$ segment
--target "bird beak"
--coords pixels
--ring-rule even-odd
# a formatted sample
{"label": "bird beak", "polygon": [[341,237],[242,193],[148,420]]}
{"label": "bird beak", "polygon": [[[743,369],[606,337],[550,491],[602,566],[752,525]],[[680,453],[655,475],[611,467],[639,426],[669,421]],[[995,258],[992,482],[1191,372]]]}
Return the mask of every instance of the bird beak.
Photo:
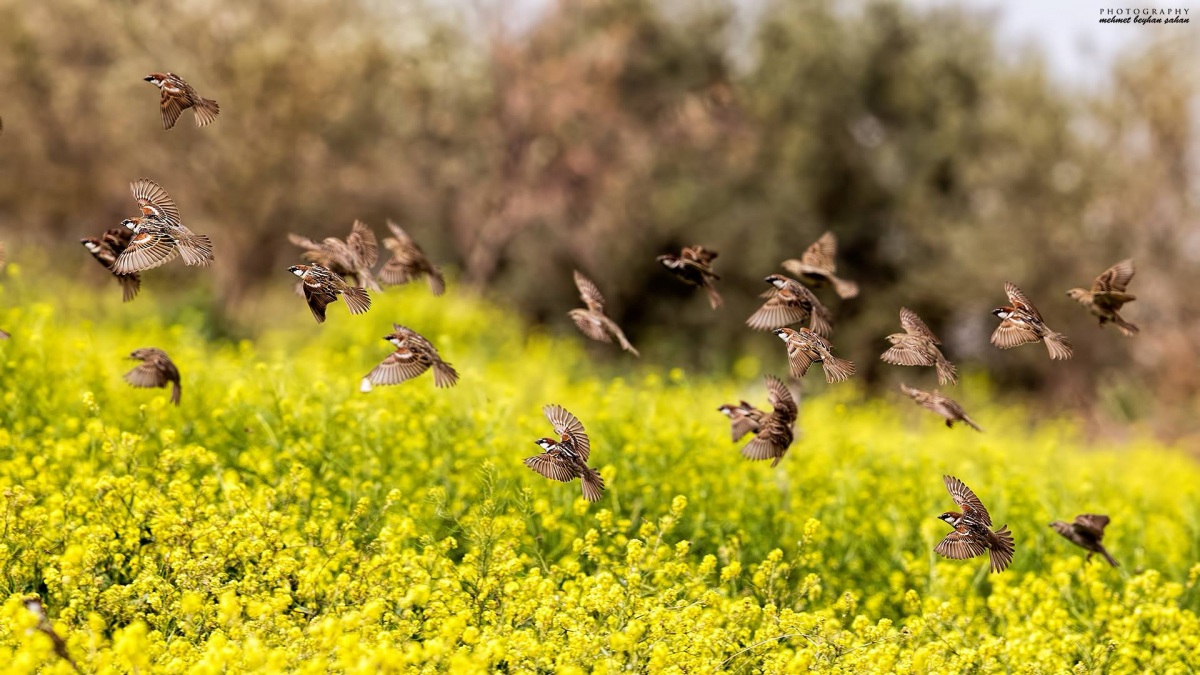
{"label": "bird beak", "polygon": [[144,78],[144,81],[151,82],[155,79],[151,76],[147,76]]}

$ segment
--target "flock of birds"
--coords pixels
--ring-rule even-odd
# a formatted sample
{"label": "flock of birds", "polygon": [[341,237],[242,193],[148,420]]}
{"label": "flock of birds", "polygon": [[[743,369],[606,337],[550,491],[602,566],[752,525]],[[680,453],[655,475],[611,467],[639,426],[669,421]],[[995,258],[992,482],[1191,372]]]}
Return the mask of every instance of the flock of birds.
{"label": "flock of birds", "polygon": [[[318,324],[325,321],[327,306],[341,298],[352,315],[366,313],[372,305],[368,292],[425,278],[435,296],[444,293],[445,277],[404,229],[389,221],[391,235],[383,244],[392,255],[377,272],[378,244],[372,229],[356,220],[348,236],[317,241],[291,233],[289,240],[302,250],[304,262],[287,268],[299,279],[298,287]],[[810,288],[830,286],[841,299],[853,298],[860,292],[856,283],[836,277],[837,240],[827,231],[797,259],[780,263],[792,277],[772,273],[763,280],[771,287],[761,295],[764,304],[745,321],[752,330],[770,331],[785,343],[791,376],[802,379],[814,363],[820,363],[827,383],[843,382],[855,374],[853,362],[833,355],[833,315]],[[175,202],[160,185],[143,177],[129,186],[141,213],[96,237],[83,238],[81,243],[119,282],[126,302],[137,297],[144,273],[181,257],[185,265],[206,267],[214,261],[212,240],[185,227]],[[794,440],[798,406],[786,384],[770,374],[765,378],[770,410],[760,410],[744,400],[718,409],[729,418],[734,443],[753,433],[741,452],[746,458],[779,464]],[[937,516],[953,528],[934,550],[951,559],[968,559],[990,552],[991,571],[1003,571],[1013,559],[1014,539],[1005,526],[993,532],[991,518],[979,498],[959,479],[946,475],[943,482],[960,511],[949,511]],[[524,460],[527,467],[550,479],[567,483],[579,477],[586,500],[601,500],[605,484],[598,470],[589,467],[590,441],[580,420],[560,405],[545,405],[544,413],[556,436],[535,440],[544,452]],[[385,338],[396,349],[362,379],[361,391],[404,382],[432,369],[435,387],[454,387],[459,375],[424,336],[397,323]],[[1001,321],[990,339],[1001,350],[1042,341],[1052,359],[1070,359],[1073,350],[1066,336],[1049,328],[1034,304],[1015,284],[1004,284],[1009,304],[992,311]],[[935,368],[939,385],[957,384],[956,367],[941,353],[939,339],[914,311],[901,307],[899,314],[903,332],[891,334],[881,359],[889,364]],[[1110,266],[1088,289],[1074,288],[1067,293],[1105,324],[1113,323],[1127,336],[1139,331],[1119,314],[1123,305],[1136,299],[1126,289],[1135,272],[1131,259]],[[615,343],[636,357],[638,353],[616,322],[605,314],[605,299],[594,282],[576,270],[573,277],[584,306],[568,312],[578,329],[591,340]],[[185,109],[193,109],[198,127],[214,122],[220,110],[216,101],[199,96],[193,87],[173,73],[153,73],[144,79],[161,89],[160,110],[164,129],[171,129]],[[713,309],[723,304],[712,265],[719,253],[702,246],[691,246],[656,259],[679,280],[704,290]],[[130,357],[142,362],[124,377],[135,387],[172,387],[171,401],[178,406],[182,395],[179,370],[164,351],[152,347],[135,350]],[[1117,565],[1101,543],[1108,516],[1083,514],[1070,523],[1057,521],[1050,526],[1069,540]],[[982,432],[958,403],[938,391],[924,392],[904,384],[901,389],[918,404],[943,417],[948,427],[959,421]]]}

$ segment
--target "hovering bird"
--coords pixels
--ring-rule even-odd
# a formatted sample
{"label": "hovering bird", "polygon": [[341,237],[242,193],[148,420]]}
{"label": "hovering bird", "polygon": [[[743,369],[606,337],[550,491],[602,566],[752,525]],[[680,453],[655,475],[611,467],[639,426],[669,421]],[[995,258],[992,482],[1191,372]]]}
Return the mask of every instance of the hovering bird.
{"label": "hovering bird", "polygon": [[944,483],[951,496],[962,512],[948,511],[937,517],[954,528],[935,548],[935,552],[945,557],[958,560],[974,558],[989,550],[991,572],[1001,572],[1011,563],[1014,552],[1014,540],[1006,525],[995,531],[991,531],[992,521],[985,507],[974,493],[957,478],[945,474]]}
{"label": "hovering bird", "polygon": [[838,296],[844,299],[854,298],[860,293],[856,282],[841,279],[834,275],[836,268],[837,239],[832,232],[826,232],[804,252],[799,260],[791,259],[785,261],[781,264],[788,272],[809,283],[819,286],[828,283],[832,284]]}
{"label": "hovering bird", "polygon": [[65,640],[54,630],[39,596],[32,595],[23,599],[23,603],[27,611],[34,615],[38,621],[36,629],[50,638],[56,655],[70,664],[76,672],[82,672],[69,654]]}
{"label": "hovering bird", "polygon": [[920,405],[944,418],[947,427],[952,428],[954,422],[961,421],[977,431],[983,431],[966,413],[958,403],[936,391],[930,393],[915,389],[905,384],[901,384],[901,390]]}
{"label": "hovering bird", "polygon": [[141,279],[140,274],[136,272],[129,274],[118,274],[111,269],[120,255],[128,246],[133,236],[133,232],[127,228],[114,228],[106,231],[99,238],[93,237],[83,237],[80,241],[99,263],[117,279],[123,291],[123,301],[128,302],[134,299],[140,290]]}
{"label": "hovering bird", "polygon": [[675,276],[686,283],[703,288],[708,295],[711,308],[716,309],[722,305],[722,299],[712,283],[720,278],[711,268],[712,261],[718,257],[718,253],[699,245],[683,248],[679,256],[667,254],[658,256],[657,260]]}
{"label": "hovering bird", "polygon": [[434,372],[434,381],[436,388],[451,387],[457,383],[458,375],[453,367],[442,360],[439,353],[429,341],[418,333],[398,324],[393,324],[393,332],[383,338],[395,346],[397,350],[387,357],[362,380],[360,390],[364,393],[371,391],[373,385],[394,385],[416,377],[432,367]]}
{"label": "hovering bird", "polygon": [[1083,514],[1077,516],[1071,524],[1061,521],[1054,521],[1049,525],[1059,534],[1073,543],[1089,551],[1087,558],[1089,561],[1094,553],[1100,553],[1112,567],[1119,567],[1118,563],[1107,551],[1102,543],[1105,528],[1110,520],[1106,515]]}
{"label": "hovering bird", "polygon": [[299,247],[305,249],[303,256],[305,260],[328,269],[344,278],[354,280],[354,285],[376,291],[383,290],[370,272],[378,258],[377,240],[372,230],[360,220],[354,220],[351,232],[344,241],[335,237],[328,237],[319,243],[305,237],[293,234],[288,235],[289,241]]}
{"label": "hovering bird", "polygon": [[881,360],[894,365],[915,366],[936,366],[939,385],[957,384],[956,369],[944,356],[938,347],[941,343],[935,335],[914,311],[902,307],[900,311],[900,321],[906,333],[893,333],[886,338],[893,346],[880,355]]}
{"label": "hovering bird", "polygon": [[598,470],[588,467],[586,463],[590,453],[590,442],[582,424],[574,415],[558,405],[547,405],[543,409],[546,418],[553,426],[558,439],[542,438],[535,441],[545,452],[524,460],[525,465],[547,478],[567,483],[577,477],[581,479],[583,496],[589,501],[595,502],[601,498],[605,486]]}
{"label": "hovering bird", "polygon": [[631,353],[636,357],[640,356],[639,352],[633,347],[617,324],[604,313],[605,300],[596,285],[579,272],[574,270],[574,280],[586,309],[578,308],[570,310],[569,315],[583,334],[591,339],[602,342],[611,342],[614,337],[623,349]]}
{"label": "hovering bird", "polygon": [[761,460],[772,459],[772,468],[778,464],[794,440],[793,426],[798,416],[798,407],[790,392],[783,382],[774,376],[768,375],[766,381],[769,397],[773,410],[761,423],[755,437],[743,448],[742,455],[749,460]]}
{"label": "hovering bird", "polygon": [[1125,259],[1115,264],[1095,279],[1090,290],[1075,288],[1067,291],[1067,295],[1086,307],[1091,313],[1099,318],[1099,324],[1102,328],[1106,322],[1113,322],[1125,336],[1134,336],[1140,329],[1120,316],[1119,311],[1125,303],[1135,301],[1137,297],[1125,291],[1135,272],[1132,259]]}
{"label": "hovering bird", "polygon": [[177,207],[164,189],[150,179],[142,178],[130,184],[131,193],[141,208],[142,216],[124,219],[121,224],[132,231],[133,235],[126,247],[118,256],[111,268],[115,274],[127,275],[161,266],[169,262],[179,254],[187,265],[208,266],[213,261],[212,244],[208,236],[195,234],[181,223]]}
{"label": "hovering bird", "polygon": [[299,278],[306,300],[314,317],[319,324],[326,320],[326,308],[328,304],[336,301],[339,294],[343,295],[344,299],[351,314],[362,314],[369,310],[371,301],[367,291],[360,287],[351,287],[342,277],[321,265],[294,265],[287,269]]}
{"label": "hovering bird", "polygon": [[831,332],[831,316],[828,310],[807,287],[795,280],[778,274],[771,274],[763,280],[774,287],[760,296],[766,298],[766,302],[752,315],[747,319],[746,324],[753,329],[762,331],[771,330],[799,322],[811,316],[810,327],[813,332],[827,338]]}
{"label": "hovering bird", "polygon": [[732,441],[736,442],[749,433],[757,433],[760,429],[762,424],[770,413],[759,410],[744,400],[735,405],[725,403],[716,409],[730,419],[731,427]]}
{"label": "hovering bird", "polygon": [[392,257],[384,264],[379,273],[380,280],[387,285],[401,285],[423,276],[427,279],[431,292],[436,296],[442,295],[445,289],[445,280],[440,268],[432,264],[419,245],[401,228],[389,219],[386,224],[394,236],[383,239],[384,246],[392,253]]}
{"label": "hovering bird", "polygon": [[202,127],[214,121],[219,113],[219,105],[215,100],[203,98],[196,92],[194,88],[174,73],[152,73],[143,79],[153,84],[161,90],[160,109],[164,130],[172,129],[184,109],[192,108],[197,126]]}
{"label": "hovering bird", "polygon": [[1072,347],[1065,335],[1055,332],[1047,326],[1036,308],[1015,284],[1005,283],[1005,291],[1012,306],[1006,306],[995,309],[992,313],[1003,320],[991,336],[991,343],[1003,349],[1008,349],[1028,343],[1044,341],[1051,359],[1069,359],[1072,355]]}
{"label": "hovering bird", "polygon": [[135,387],[150,388],[166,387],[168,383],[173,385],[170,399],[176,406],[180,405],[181,393],[181,384],[179,372],[175,365],[165,352],[156,348],[140,348],[131,353],[129,359],[142,360],[141,364],[125,374],[124,379],[131,385]]}
{"label": "hovering bird", "polygon": [[855,367],[851,361],[832,356],[832,345],[822,337],[806,327],[795,330],[786,327],[776,329],[772,332],[785,342],[792,376],[801,379],[813,363],[821,362],[827,383],[842,382],[855,373]]}

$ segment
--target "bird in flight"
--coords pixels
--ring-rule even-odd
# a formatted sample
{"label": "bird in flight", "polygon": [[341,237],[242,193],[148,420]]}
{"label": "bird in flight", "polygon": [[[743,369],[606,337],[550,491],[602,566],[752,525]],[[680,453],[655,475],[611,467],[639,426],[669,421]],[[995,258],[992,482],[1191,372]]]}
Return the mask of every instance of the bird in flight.
{"label": "bird in flight", "polygon": [[445,280],[440,268],[432,264],[419,245],[401,228],[389,219],[386,224],[394,236],[384,239],[383,245],[392,253],[392,257],[384,264],[379,273],[380,281],[387,285],[401,285],[425,276],[431,291],[436,297],[442,295],[445,289]]}
{"label": "bird in flight", "polygon": [[394,385],[416,377],[432,367],[434,372],[434,385],[439,388],[452,387],[457,383],[458,374],[451,365],[443,361],[435,347],[425,338],[415,331],[398,324],[393,324],[393,332],[383,338],[395,346],[397,350],[388,356],[362,380],[360,390],[364,393],[371,391],[373,385]]}
{"label": "bird in flight", "polygon": [[794,440],[793,426],[798,416],[798,407],[788,388],[781,380],[768,374],[766,381],[772,412],[763,419],[755,436],[742,450],[742,455],[749,460],[772,460],[771,467],[777,466]]}
{"label": "bird in flight", "polygon": [[86,237],[79,240],[83,245],[103,267],[115,277],[122,288],[123,294],[123,301],[128,302],[134,299],[140,290],[141,279],[140,274],[136,272],[129,274],[118,274],[111,269],[120,255],[127,248],[133,237],[133,231],[127,228],[114,228],[106,231],[99,237]]}
{"label": "bird in flight", "polygon": [[587,308],[574,308],[568,313],[582,333],[593,340],[611,343],[614,337],[621,347],[636,357],[641,355],[628,340],[619,326],[604,313],[605,301],[597,286],[577,270],[574,273],[574,280],[580,295]]}
{"label": "bird in flight", "polygon": [[378,258],[378,249],[375,234],[366,224],[359,220],[354,220],[351,232],[345,240],[335,237],[328,237],[318,243],[306,237],[289,233],[288,237],[290,242],[299,247],[305,249],[303,256],[305,260],[325,268],[345,279],[353,279],[354,285],[376,291],[382,290],[371,271]]}
{"label": "bird in flight", "polygon": [[732,440],[736,442],[749,433],[757,433],[760,429],[762,424],[770,413],[758,409],[744,400],[736,404],[723,404],[716,409],[730,419]]}
{"label": "bird in flight", "polygon": [[172,129],[184,109],[192,108],[197,126],[202,127],[214,121],[219,113],[219,106],[215,100],[203,98],[196,92],[194,88],[174,73],[155,73],[146,76],[144,80],[153,84],[161,90],[160,110],[164,130]]}
{"label": "bird in flight", "polygon": [[825,232],[818,240],[809,246],[799,260],[791,259],[785,261],[781,264],[788,272],[807,282],[816,286],[832,284],[838,296],[844,299],[855,298],[859,293],[859,288],[855,282],[842,279],[835,275],[837,246],[836,236],[831,232]]}
{"label": "bird in flight", "polygon": [[1008,349],[1028,343],[1044,341],[1051,359],[1062,360],[1072,358],[1072,347],[1066,336],[1050,329],[1045,323],[1041,315],[1031,302],[1015,284],[1005,283],[1005,291],[1011,305],[995,309],[992,313],[1002,320],[991,336],[991,343],[1003,349]]}
{"label": "bird in flight", "polygon": [[1117,567],[1118,563],[1107,551],[1102,543],[1105,528],[1109,522],[1109,517],[1105,515],[1084,514],[1077,516],[1071,524],[1061,521],[1055,521],[1049,525],[1062,536],[1077,545],[1089,551],[1088,560],[1095,553],[1100,553],[1112,567]]}
{"label": "bird in flight", "polygon": [[557,405],[547,405],[542,409],[558,438],[542,438],[535,441],[545,452],[523,460],[525,465],[545,477],[556,481],[569,482],[575,478],[581,478],[583,497],[593,503],[602,497],[604,483],[599,471],[586,465],[590,452],[590,442],[582,424],[572,413]]}
{"label": "bird in flight", "polygon": [[1010,565],[1014,552],[1014,540],[1006,525],[993,532],[991,519],[985,507],[974,493],[962,481],[952,476],[944,475],[944,485],[961,511],[948,511],[937,517],[954,528],[935,548],[935,552],[947,558],[959,560],[973,558],[989,551],[991,572],[1001,572]]}
{"label": "bird in flight", "polygon": [[1132,259],[1126,259],[1115,264],[1095,279],[1090,290],[1075,288],[1067,291],[1067,295],[1086,307],[1091,313],[1099,318],[1099,324],[1102,328],[1105,324],[1112,321],[1125,336],[1133,336],[1141,330],[1135,325],[1125,320],[1119,313],[1124,304],[1136,300],[1136,296],[1125,291],[1135,272]]}
{"label": "bird in flight", "polygon": [[722,305],[723,301],[720,295],[716,290],[713,282],[721,278],[712,270],[711,263],[719,254],[714,251],[698,245],[683,248],[679,256],[668,254],[658,256],[657,260],[675,276],[684,282],[704,289],[708,295],[711,308],[716,309]]}
{"label": "bird in flight", "polygon": [[946,426],[952,428],[954,422],[961,421],[977,431],[983,431],[966,413],[958,403],[936,391],[932,392],[925,392],[901,383],[901,390],[918,404],[944,418]]}
{"label": "bird in flight", "polygon": [[321,265],[294,265],[287,269],[299,278],[306,300],[314,317],[319,324],[326,320],[326,308],[328,304],[336,301],[339,294],[343,297],[351,314],[362,314],[369,310],[371,301],[365,288],[349,286],[342,277]]}
{"label": "bird in flight", "polygon": [[855,373],[855,366],[851,361],[832,356],[833,347],[827,340],[808,328],[803,326],[798,330],[785,327],[773,330],[774,334],[785,342],[792,377],[802,378],[813,363],[821,363],[827,383],[842,382]]}
{"label": "bird in flight", "polygon": [[121,224],[133,233],[129,242],[113,263],[111,269],[115,274],[126,275],[159,267],[181,255],[186,265],[208,266],[213,262],[212,243],[208,236],[195,234],[181,223],[178,209],[174,202],[163,188],[150,179],[142,178],[130,184],[131,193],[141,209],[143,216],[124,219]]}
{"label": "bird in flight", "polygon": [[155,348],[140,348],[131,353],[129,358],[143,362],[124,375],[124,379],[132,386],[146,388],[158,388],[172,384],[171,402],[177,406],[180,405],[181,393],[181,384],[179,371],[167,354],[162,350]]}
{"label": "bird in flight", "polygon": [[956,370],[953,364],[947,360],[938,347],[941,343],[936,336],[920,318],[916,313],[906,308],[900,308],[900,320],[905,332],[890,334],[886,339],[893,345],[880,356],[881,360],[894,365],[913,366],[934,366],[937,372],[939,385],[957,384]]}
{"label": "bird in flight", "polygon": [[807,287],[795,280],[778,274],[771,274],[763,280],[774,287],[760,295],[767,300],[745,323],[752,329],[766,331],[797,323],[811,317],[810,330],[823,337],[828,337],[832,332],[830,312]]}

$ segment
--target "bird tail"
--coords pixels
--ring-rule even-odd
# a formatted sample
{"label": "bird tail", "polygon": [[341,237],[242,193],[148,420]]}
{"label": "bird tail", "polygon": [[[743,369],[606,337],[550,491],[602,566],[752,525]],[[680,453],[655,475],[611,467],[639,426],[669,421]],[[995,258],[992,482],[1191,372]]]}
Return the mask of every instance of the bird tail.
{"label": "bird tail", "polygon": [[134,299],[140,290],[140,277],[135,274],[131,275],[116,275],[123,291],[123,301],[128,302]]}
{"label": "bird tail", "polygon": [[810,329],[815,333],[823,337],[828,337],[832,334],[831,316],[827,308],[823,305],[818,303],[814,303],[812,310],[810,321]]}
{"label": "bird tail", "polygon": [[1123,335],[1130,337],[1140,332],[1140,329],[1135,325],[1127,321],[1117,313],[1115,311],[1113,321],[1116,325]]}
{"label": "bird tail", "polygon": [[363,268],[356,273],[360,286],[367,289],[378,292],[382,292],[383,289],[370,271],[371,270]]}
{"label": "bird tail", "polygon": [[961,420],[966,424],[978,432],[983,432],[982,428],[981,428],[967,415],[963,414]]}
{"label": "bird tail", "polygon": [[859,289],[858,284],[852,281],[841,279],[835,276],[830,275],[835,291],[840,298],[845,299],[855,298],[859,293]]}
{"label": "bird tail", "polygon": [[216,100],[201,98],[194,106],[196,122],[198,127],[202,127],[214,121],[219,113],[219,106]]}
{"label": "bird tail", "polygon": [[710,282],[705,284],[705,289],[708,295],[711,308],[716,309],[722,306],[723,302],[723,299],[713,285]]}
{"label": "bird tail", "polygon": [[937,373],[939,385],[945,386],[946,384],[957,385],[957,380],[956,369],[954,365],[942,356],[939,356],[935,364]]}
{"label": "bird tail", "polygon": [[207,235],[197,235],[189,232],[172,234],[180,253],[186,265],[209,266],[213,260],[213,248],[211,240]]}
{"label": "bird tail", "polygon": [[440,360],[435,362],[433,366],[435,386],[444,388],[454,386],[458,380],[458,372],[449,364]]}
{"label": "bird tail", "polygon": [[990,550],[990,563],[992,572],[1000,572],[1007,568],[1013,559],[1015,547],[1014,537],[1005,525],[993,533]]}
{"label": "bird tail", "polygon": [[1051,359],[1060,360],[1070,359],[1073,354],[1073,349],[1071,344],[1064,334],[1050,331],[1043,338]]}
{"label": "bird tail", "polygon": [[177,406],[180,405],[181,395],[181,385],[178,381],[174,381],[172,385],[171,402]]}
{"label": "bird tail", "polygon": [[362,314],[369,310],[371,303],[370,297],[365,289],[360,287],[351,287],[343,292],[344,297],[350,312],[353,314]]}
{"label": "bird tail", "polygon": [[640,354],[637,349],[633,347],[619,327],[613,326],[614,330],[613,332],[617,338],[618,342],[623,349],[640,358]]}
{"label": "bird tail", "polygon": [[822,365],[828,383],[840,382],[845,380],[855,373],[855,365],[849,360],[831,356],[823,358]]}
{"label": "bird tail", "polygon": [[584,467],[581,475],[582,491],[583,495],[588,501],[595,502],[601,499],[604,488],[604,482],[598,470],[588,467]]}
{"label": "bird tail", "polygon": [[427,274],[427,280],[430,290],[435,296],[439,296],[443,294],[445,290],[445,279],[443,274],[438,267],[434,267],[432,271]]}
{"label": "bird tail", "polygon": [[1112,567],[1118,567],[1119,565],[1117,561],[1112,557],[1102,545],[1098,544],[1098,551]]}

